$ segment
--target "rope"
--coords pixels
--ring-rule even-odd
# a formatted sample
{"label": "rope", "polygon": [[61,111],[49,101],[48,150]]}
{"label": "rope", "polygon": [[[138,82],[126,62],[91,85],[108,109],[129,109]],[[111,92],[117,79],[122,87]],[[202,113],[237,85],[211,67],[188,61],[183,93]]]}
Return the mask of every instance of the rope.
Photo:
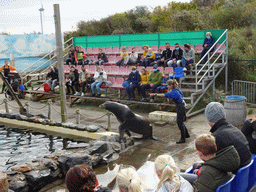
{"label": "rope", "polygon": [[80,115],[82,115],[84,117],[93,121],[97,120],[101,118],[110,114],[114,115],[112,113],[108,112],[105,113],[105,114],[101,116],[96,118],[88,117],[80,113]]}
{"label": "rope", "polygon": [[4,100],[0,105],[4,104],[5,102]]}
{"label": "rope", "polygon": [[31,108],[36,110],[40,110],[48,106],[48,103],[42,107],[33,107],[28,103],[26,103],[25,106],[27,105],[31,107]]}
{"label": "rope", "polygon": [[51,103],[49,103],[53,110],[58,113],[58,114],[62,116],[63,115],[65,115],[55,109]]}
{"label": "rope", "polygon": [[15,109],[20,109],[20,107],[18,107],[14,106],[7,102],[7,104],[11,107]]}

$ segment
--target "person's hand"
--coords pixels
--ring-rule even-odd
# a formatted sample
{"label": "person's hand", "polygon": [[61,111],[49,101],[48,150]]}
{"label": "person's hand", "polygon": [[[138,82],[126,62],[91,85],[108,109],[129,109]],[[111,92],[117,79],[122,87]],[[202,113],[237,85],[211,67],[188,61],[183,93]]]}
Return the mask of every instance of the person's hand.
{"label": "person's hand", "polygon": [[90,87],[92,85],[89,84],[86,86]]}
{"label": "person's hand", "polygon": [[150,86],[152,87],[153,85],[151,82]]}
{"label": "person's hand", "polygon": [[157,61],[154,61],[155,64],[157,64]]}
{"label": "person's hand", "polygon": [[176,61],[176,58],[174,58],[173,61]]}
{"label": "person's hand", "polygon": [[206,44],[203,46],[208,47],[208,44]]}
{"label": "person's hand", "polygon": [[188,61],[189,61],[189,58],[185,59]]}
{"label": "person's hand", "polygon": [[99,58],[99,62],[101,59],[102,58]]}
{"label": "person's hand", "polygon": [[164,82],[163,85],[166,85]]}
{"label": "person's hand", "polygon": [[78,83],[81,84],[83,82],[81,81]]}
{"label": "person's hand", "polygon": [[133,82],[130,82],[130,86],[132,83]]}
{"label": "person's hand", "polygon": [[161,62],[164,62],[164,58],[161,58]]}

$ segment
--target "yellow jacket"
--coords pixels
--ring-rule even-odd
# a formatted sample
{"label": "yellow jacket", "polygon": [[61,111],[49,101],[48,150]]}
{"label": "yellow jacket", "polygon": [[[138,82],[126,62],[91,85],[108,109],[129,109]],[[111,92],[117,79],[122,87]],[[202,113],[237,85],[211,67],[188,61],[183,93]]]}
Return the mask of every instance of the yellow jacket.
{"label": "yellow jacket", "polygon": [[10,65],[6,66],[7,65],[2,65],[4,66],[0,67],[0,71],[4,72],[4,69],[9,68],[11,72],[12,71],[16,70],[16,68]]}
{"label": "yellow jacket", "polygon": [[149,73],[147,70],[146,75],[141,74],[140,77],[141,75],[141,79],[140,83],[143,84],[148,84],[149,77]]}
{"label": "yellow jacket", "polygon": [[125,53],[121,53],[120,57],[121,55],[121,59],[123,59],[123,60],[128,56],[130,55],[126,52]]}

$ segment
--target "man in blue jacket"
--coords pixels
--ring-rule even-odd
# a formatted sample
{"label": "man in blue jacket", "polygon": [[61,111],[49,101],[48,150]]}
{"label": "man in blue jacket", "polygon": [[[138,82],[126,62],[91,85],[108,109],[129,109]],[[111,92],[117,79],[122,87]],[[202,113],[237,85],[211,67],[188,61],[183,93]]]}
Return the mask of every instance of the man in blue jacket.
{"label": "man in blue jacket", "polygon": [[128,80],[129,86],[128,84],[125,88],[127,92],[128,96],[128,100],[133,100],[135,99],[135,95],[134,92],[135,88],[137,88],[140,81],[140,75],[138,71],[137,70],[136,66],[134,66],[132,67],[132,71],[129,75]]}
{"label": "man in blue jacket", "polygon": [[[203,44],[203,49],[201,53],[201,58],[205,55],[210,48],[214,45],[215,41],[215,40],[212,36],[211,32],[207,32],[206,35],[206,37]],[[208,59],[208,54],[204,59],[204,63],[206,63]],[[214,47],[213,49],[209,52],[213,52],[214,51]]]}

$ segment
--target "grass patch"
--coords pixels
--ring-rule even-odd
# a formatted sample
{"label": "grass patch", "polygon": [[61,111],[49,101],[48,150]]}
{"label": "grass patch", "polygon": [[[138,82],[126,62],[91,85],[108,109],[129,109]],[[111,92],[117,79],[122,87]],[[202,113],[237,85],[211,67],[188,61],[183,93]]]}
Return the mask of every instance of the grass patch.
{"label": "grass patch", "polygon": [[248,111],[248,115],[254,114],[253,113],[254,110],[253,109],[249,109]]}

